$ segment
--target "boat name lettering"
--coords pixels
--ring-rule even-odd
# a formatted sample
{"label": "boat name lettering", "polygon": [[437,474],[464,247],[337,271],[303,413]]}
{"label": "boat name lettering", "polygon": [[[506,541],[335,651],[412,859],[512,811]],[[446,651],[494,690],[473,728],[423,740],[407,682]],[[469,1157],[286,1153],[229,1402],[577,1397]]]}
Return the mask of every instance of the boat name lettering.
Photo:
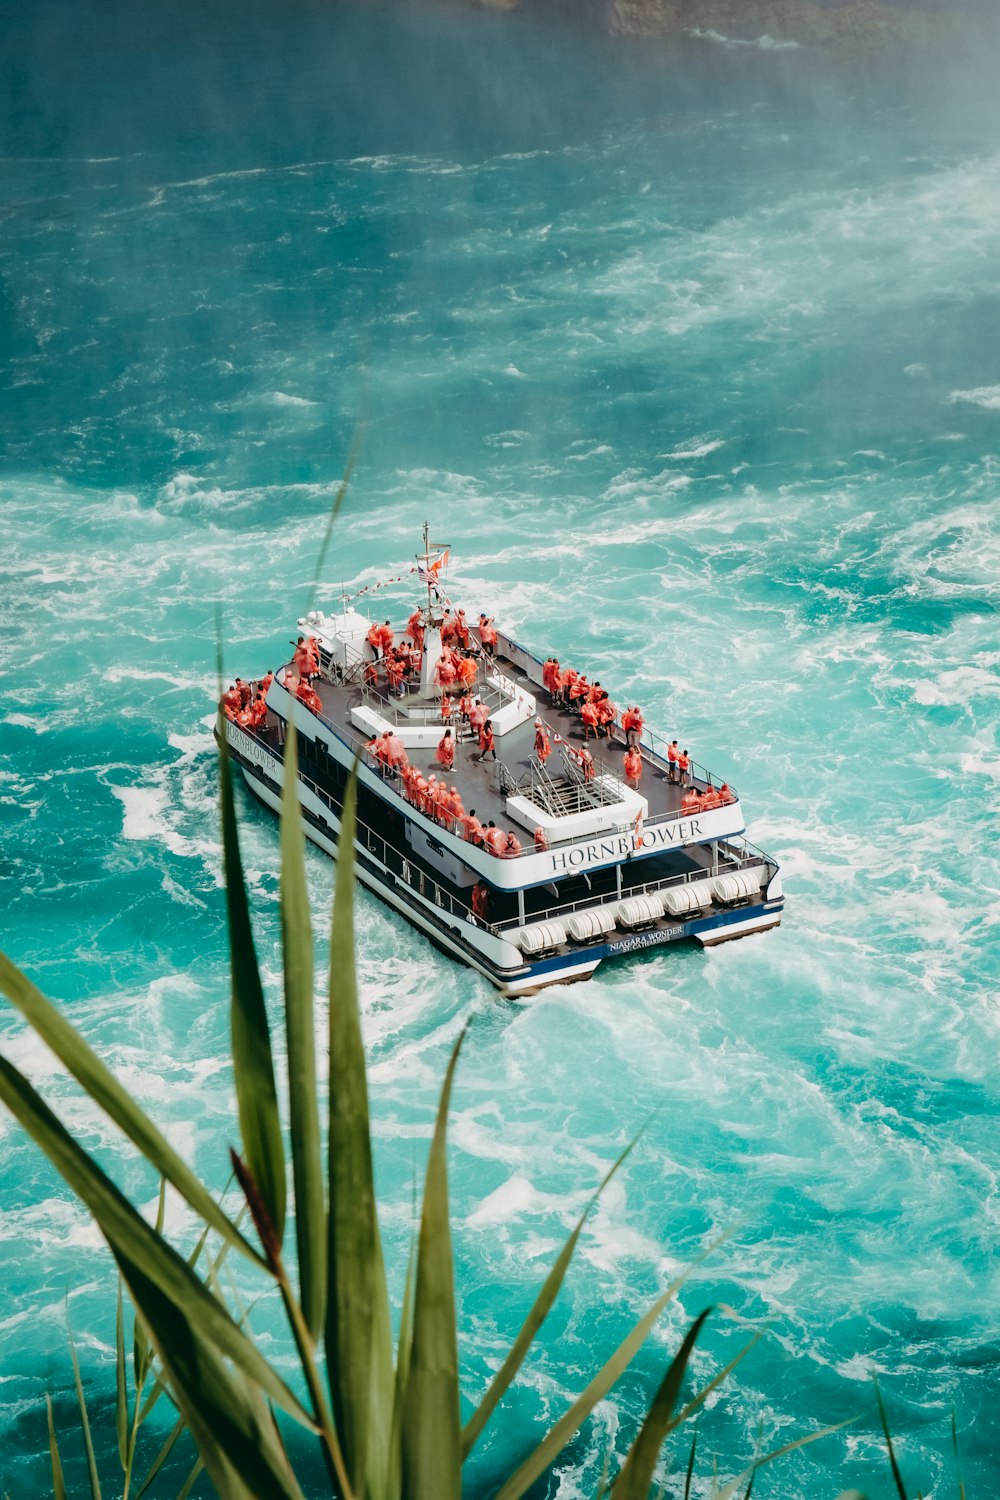
{"label": "boat name lettering", "polygon": [[266,750],[240,728],[231,722],[227,725],[228,739],[234,750],[240,754],[243,758],[266,769],[273,758]]}
{"label": "boat name lettering", "polygon": [[639,836],[629,834],[594,842],[565,851],[551,853],[551,867],[555,872],[576,869],[601,861],[617,860],[637,851],[659,847],[667,847],[703,836],[699,819],[687,819],[644,830]]}
{"label": "boat name lettering", "polygon": [[608,945],[609,956],[626,954],[682,938],[686,932],[683,926],[676,926],[665,931],[638,933]]}

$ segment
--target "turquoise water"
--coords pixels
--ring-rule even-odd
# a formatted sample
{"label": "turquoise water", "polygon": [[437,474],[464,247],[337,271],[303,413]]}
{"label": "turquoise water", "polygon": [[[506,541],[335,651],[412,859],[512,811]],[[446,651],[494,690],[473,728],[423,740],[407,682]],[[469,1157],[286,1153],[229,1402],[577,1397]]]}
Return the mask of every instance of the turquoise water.
{"label": "turquoise water", "polygon": [[[780,931],[711,952],[653,952],[519,1008],[440,955],[368,895],[359,897],[360,960],[388,1256],[400,1282],[411,1192],[450,1043],[471,1015],[450,1137],[466,1396],[476,1397],[590,1189],[636,1129],[646,1133],[587,1228],[570,1283],[525,1377],[472,1465],[467,1493],[478,1497],[597,1366],[670,1275],[725,1227],[735,1233],[699,1267],[630,1375],[534,1493],[556,1500],[593,1496],[607,1449],[620,1451],[686,1319],[719,1305],[695,1366],[706,1377],[758,1327],[766,1336],[703,1417],[700,1494],[764,1445],[858,1414],[848,1430],[761,1473],[754,1495],[813,1499],[856,1484],[877,1500],[893,1494],[871,1411],[870,1372],[880,1374],[911,1490],[954,1496],[948,1424],[954,1406],[970,1495],[998,1493],[996,842],[1000,436],[1000,155],[988,49],[977,64],[844,77],[809,55],[691,39],[675,51],[448,10],[298,4],[164,10],[142,4],[5,9],[2,109],[2,709],[0,715],[2,944],[68,1012],[187,1154],[221,1187],[233,1124],[212,741],[214,601],[223,603],[229,673],[277,665],[304,599],[332,492],[359,423],[363,450],[327,572],[325,601],[408,565],[425,515],[453,548],[452,588],[536,650],[584,662],[742,790],[752,839],[782,859],[789,905]],[[14,1498],[45,1493],[44,1391],[72,1423],[65,1329],[67,1295],[113,1494],[113,1310],[106,1251],[35,1149],[0,1119],[0,1472]],[[5,1018],[2,1042],[141,1203],[156,1189],[34,1039]],[[244,836],[262,961],[275,1003],[279,960],[274,820],[243,798]],[[313,850],[308,871],[317,914],[327,910],[332,868]],[[254,1325],[286,1359],[277,1308],[262,1301]],[[67,1469],[82,1493],[82,1456],[67,1438]]]}

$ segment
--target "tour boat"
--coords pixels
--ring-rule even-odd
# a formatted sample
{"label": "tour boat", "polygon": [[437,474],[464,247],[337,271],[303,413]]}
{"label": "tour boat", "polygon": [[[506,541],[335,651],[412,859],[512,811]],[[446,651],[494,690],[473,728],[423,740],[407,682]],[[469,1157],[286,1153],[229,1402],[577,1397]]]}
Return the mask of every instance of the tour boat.
{"label": "tour boat", "polygon": [[[693,762],[680,769],[667,742],[618,712],[596,740],[565,696],[551,658],[545,663],[484,616],[466,616],[447,596],[448,548],[431,544],[425,525],[423,554],[391,584],[417,583],[421,597],[406,626],[375,623],[355,605],[382,583],[343,597],[335,615],[312,611],[297,622],[299,642],[292,659],[271,677],[249,684],[257,703],[241,710],[238,695],[230,697],[219,723],[251,792],[272,810],[280,809],[286,736],[293,725],[298,735],[298,792],[307,836],[335,857],[347,779],[357,763],[356,869],[358,878],[450,955],[480,972],[506,996],[528,996],[549,985],[588,979],[604,961],[688,939],[705,947],[776,927],[784,906],[778,863],[746,841],[742,806],[735,790]],[[486,715],[495,753],[482,752],[475,721]],[[445,771],[438,750],[450,727],[454,767]],[[386,654],[389,642],[404,642],[410,659]],[[474,707],[473,725],[461,713],[463,699]],[[450,680],[458,662],[465,688]]]}

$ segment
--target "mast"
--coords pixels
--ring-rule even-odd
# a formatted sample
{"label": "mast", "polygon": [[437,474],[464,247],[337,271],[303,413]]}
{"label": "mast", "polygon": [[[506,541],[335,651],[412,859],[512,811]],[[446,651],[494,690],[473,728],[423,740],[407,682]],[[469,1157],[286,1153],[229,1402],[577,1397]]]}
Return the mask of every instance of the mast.
{"label": "mast", "polygon": [[430,567],[429,532],[429,524],[426,518],[423,524],[424,556],[425,575],[427,587],[427,602],[426,611],[428,624],[430,620],[432,609],[432,587]]}
{"label": "mast", "polygon": [[427,588],[427,602],[423,610],[425,632],[420,682],[418,697],[430,699],[437,696],[439,691],[434,679],[435,670],[442,650],[441,627],[444,618],[439,601],[435,602],[437,580],[431,566],[431,551],[429,537],[429,522],[423,522],[423,541],[424,545],[423,566],[424,578]]}

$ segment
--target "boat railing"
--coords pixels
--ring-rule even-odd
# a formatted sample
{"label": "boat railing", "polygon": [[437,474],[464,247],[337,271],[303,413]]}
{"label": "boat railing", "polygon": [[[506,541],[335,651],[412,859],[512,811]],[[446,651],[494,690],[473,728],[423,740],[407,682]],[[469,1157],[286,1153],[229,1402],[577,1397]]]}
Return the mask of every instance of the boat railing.
{"label": "boat railing", "polygon": [[[356,843],[380,861],[396,878],[440,909],[465,921],[473,920],[471,905],[447,890],[417,863],[412,850],[407,851],[394,844],[366,823],[357,820],[355,832]],[[340,818],[342,812],[341,807],[331,795],[300,770],[299,778],[312,794]],[[476,917],[475,923],[499,936],[499,927]]]}
{"label": "boat railing", "polygon": [[[394,844],[360,819],[356,824],[355,841],[403,883],[437,908],[464,921],[470,921],[499,937],[522,926],[570,915],[577,911],[593,907],[597,898],[592,894],[574,901],[557,903],[540,911],[527,913],[523,922],[519,915],[496,922],[490,922],[474,916],[470,905],[444,887],[416,863],[412,853]],[[742,846],[726,845],[725,871],[717,865],[710,869],[696,868],[677,875],[630,886],[611,899],[624,899],[675,888],[724,873],[772,864],[765,853],[743,839]],[[342,811],[333,797],[300,770],[300,779],[318,800],[340,817]]]}
{"label": "boat railing", "polygon": [[[531,683],[542,689],[541,669],[542,663],[528,650],[502,631],[498,631],[498,654],[522,671]],[[639,739],[640,750],[652,765],[669,775],[670,762],[667,750],[669,743],[665,737],[656,734],[645,725]],[[704,783],[706,787],[723,785],[725,780],[716,776],[706,767],[691,759],[688,779]],[[612,727],[620,738],[626,737],[620,721],[616,720]],[[729,782],[730,790],[737,796],[735,789]]]}
{"label": "boat railing", "polygon": [[[698,868],[638,885],[631,885],[620,893],[609,893],[604,899],[606,903],[651,894],[707,879],[713,879],[719,874],[772,864],[767,855],[747,844],[748,853],[727,857],[724,870],[718,867]],[[560,903],[526,915],[523,924],[520,917],[506,919],[496,924],[494,929],[499,933],[507,932],[525,925],[557,919],[594,906],[596,897],[590,893],[587,897],[571,902]]]}
{"label": "boat railing", "polygon": [[[365,758],[369,753],[370,736],[359,734],[342,722],[336,723],[325,714],[310,709],[316,718],[328,728],[335,737],[348,746],[365,765],[370,764]],[[675,822],[689,814],[680,809],[643,818],[642,828],[644,832],[664,824]],[[508,859],[521,859],[534,856],[538,851],[530,844],[518,853],[493,857]],[[615,827],[616,831],[624,833],[634,826],[634,814],[624,814]],[[552,839],[550,847],[557,849],[563,845],[578,843],[581,839],[577,833],[562,839]],[[389,783],[394,778],[377,762],[370,767]],[[397,795],[410,806],[414,805],[403,795],[402,790],[397,789]],[[279,672],[278,681],[284,686]],[[602,769],[598,764],[598,775]],[[588,788],[595,784],[589,783]]]}

